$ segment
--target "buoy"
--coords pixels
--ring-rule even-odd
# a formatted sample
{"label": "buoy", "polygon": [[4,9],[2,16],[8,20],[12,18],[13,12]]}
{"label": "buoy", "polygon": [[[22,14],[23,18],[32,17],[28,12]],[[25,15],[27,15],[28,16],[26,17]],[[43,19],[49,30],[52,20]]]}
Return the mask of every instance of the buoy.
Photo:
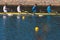
{"label": "buoy", "polygon": [[39,31],[39,27],[37,25],[35,28],[35,32],[38,32]]}
{"label": "buoy", "polygon": [[22,16],[23,21],[25,18],[25,16]]}
{"label": "buoy", "polygon": [[6,19],[6,17],[7,16],[3,15],[3,19]]}

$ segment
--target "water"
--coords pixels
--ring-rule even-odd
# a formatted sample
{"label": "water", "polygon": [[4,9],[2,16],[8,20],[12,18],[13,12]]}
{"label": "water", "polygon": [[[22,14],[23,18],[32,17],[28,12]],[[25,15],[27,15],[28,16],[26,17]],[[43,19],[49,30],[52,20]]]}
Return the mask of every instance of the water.
{"label": "water", "polygon": [[[40,39],[41,40],[60,40],[60,16],[45,16],[39,17],[35,15],[36,16],[26,16],[25,14],[25,19],[23,21],[22,16],[16,16],[16,15],[9,17],[11,16],[6,16],[4,19],[2,14],[1,16],[0,14],[0,40],[36,40]],[[38,33],[36,33],[34,29],[36,26],[39,26],[40,29]]]}

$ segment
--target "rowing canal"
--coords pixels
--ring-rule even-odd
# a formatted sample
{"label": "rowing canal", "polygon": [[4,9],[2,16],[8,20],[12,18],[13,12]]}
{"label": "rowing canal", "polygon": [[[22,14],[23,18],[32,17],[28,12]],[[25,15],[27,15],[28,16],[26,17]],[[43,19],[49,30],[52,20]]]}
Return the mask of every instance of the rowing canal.
{"label": "rowing canal", "polygon": [[[16,15],[11,16],[3,15],[5,16],[1,15],[0,16],[0,40],[60,40],[60,16],[40,16],[40,17],[35,15],[33,16],[29,15],[31,16],[24,15],[20,16],[16,16]],[[38,32],[34,32],[36,31],[34,30],[37,25],[39,27],[39,31]]]}

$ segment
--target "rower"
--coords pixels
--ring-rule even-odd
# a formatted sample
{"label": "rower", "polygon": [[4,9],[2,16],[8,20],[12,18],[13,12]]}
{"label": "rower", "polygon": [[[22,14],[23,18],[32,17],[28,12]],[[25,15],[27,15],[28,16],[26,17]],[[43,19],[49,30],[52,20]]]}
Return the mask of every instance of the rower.
{"label": "rower", "polygon": [[20,15],[21,11],[21,5],[20,3],[17,7],[17,11]]}
{"label": "rower", "polygon": [[3,7],[3,11],[5,15],[7,12],[7,6],[6,3]]}
{"label": "rower", "polygon": [[51,5],[48,5],[47,8],[48,15],[49,14],[51,13]]}

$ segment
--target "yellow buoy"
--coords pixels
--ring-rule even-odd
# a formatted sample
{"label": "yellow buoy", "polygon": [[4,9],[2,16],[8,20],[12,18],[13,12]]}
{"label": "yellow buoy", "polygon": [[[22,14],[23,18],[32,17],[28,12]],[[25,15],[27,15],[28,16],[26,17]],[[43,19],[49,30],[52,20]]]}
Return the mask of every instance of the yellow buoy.
{"label": "yellow buoy", "polygon": [[25,16],[22,16],[23,21],[25,18]]}
{"label": "yellow buoy", "polygon": [[39,31],[39,27],[37,25],[35,28],[35,32],[38,32]]}

